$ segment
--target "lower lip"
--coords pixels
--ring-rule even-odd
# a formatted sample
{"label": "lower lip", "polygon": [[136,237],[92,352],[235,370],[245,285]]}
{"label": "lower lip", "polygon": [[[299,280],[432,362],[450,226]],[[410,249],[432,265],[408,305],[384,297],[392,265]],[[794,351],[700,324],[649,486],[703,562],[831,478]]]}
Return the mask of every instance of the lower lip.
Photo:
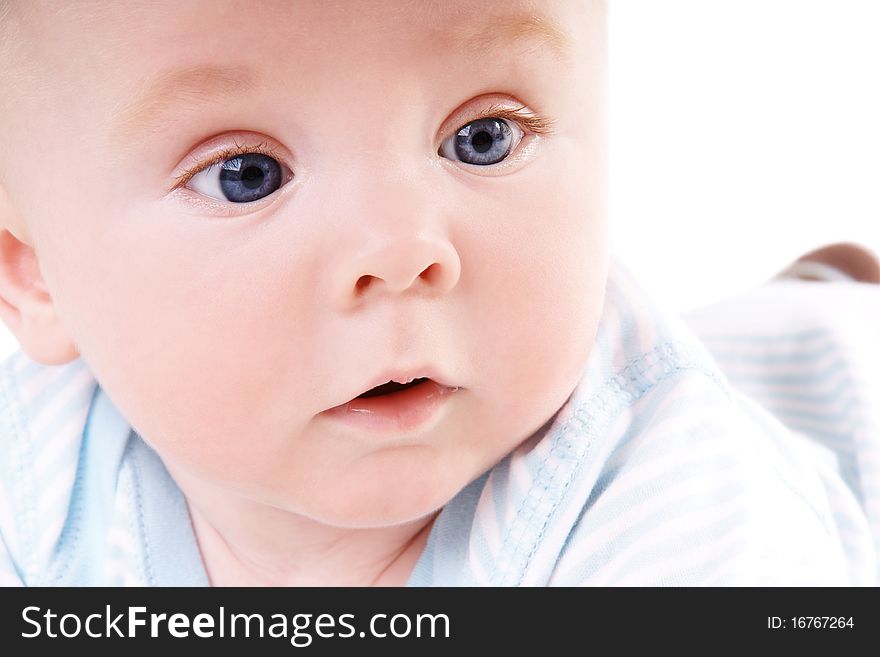
{"label": "lower lip", "polygon": [[443,404],[458,388],[453,388],[442,386],[430,380],[395,393],[356,399],[323,412],[328,416],[358,428],[377,432],[412,431],[423,427],[436,415]]}

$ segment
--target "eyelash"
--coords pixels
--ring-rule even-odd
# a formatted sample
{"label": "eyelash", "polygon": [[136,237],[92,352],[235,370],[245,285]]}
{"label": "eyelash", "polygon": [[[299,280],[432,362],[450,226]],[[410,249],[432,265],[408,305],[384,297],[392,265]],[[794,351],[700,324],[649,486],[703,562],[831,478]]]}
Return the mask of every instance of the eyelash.
{"label": "eyelash", "polygon": [[[196,174],[209,167],[213,166],[240,155],[251,153],[259,153],[281,161],[281,154],[267,142],[261,142],[255,145],[251,144],[240,144],[235,141],[234,146],[221,149],[206,161],[198,163],[187,169],[175,179],[174,188],[185,186]],[[525,111],[525,106],[511,108],[499,105],[493,105],[479,112],[470,122],[486,118],[499,118],[515,121],[532,133],[540,135],[549,135],[554,134],[552,121],[535,113]]]}
{"label": "eyelash", "polygon": [[175,180],[175,188],[184,186],[198,173],[205,169],[223,162],[237,156],[249,153],[257,153],[265,155],[281,161],[282,155],[267,142],[262,142],[256,145],[250,144],[241,144],[234,142],[235,146],[223,148],[207,160],[199,163],[187,169],[179,176]]}
{"label": "eyelash", "polygon": [[500,118],[515,121],[533,133],[543,135],[548,135],[553,134],[553,122],[549,119],[532,112],[525,112],[525,106],[521,106],[517,108],[511,108],[498,105],[493,105],[477,113],[477,116],[472,121],[487,118]]}

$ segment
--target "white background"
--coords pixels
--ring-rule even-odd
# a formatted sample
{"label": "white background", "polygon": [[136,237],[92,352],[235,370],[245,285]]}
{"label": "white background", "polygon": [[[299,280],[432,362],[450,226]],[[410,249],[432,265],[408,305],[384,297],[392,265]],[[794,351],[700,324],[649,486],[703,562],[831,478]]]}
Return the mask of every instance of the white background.
{"label": "white background", "polygon": [[[699,306],[760,283],[807,250],[837,240],[856,240],[880,252],[880,0],[610,0],[611,217],[613,250],[655,296],[679,311]],[[15,340],[0,326],[0,356],[15,349]]]}
{"label": "white background", "polygon": [[610,0],[611,116],[611,206],[613,248],[647,288],[679,310],[688,310],[761,283],[803,253],[828,242],[854,240],[880,252],[880,0]]}

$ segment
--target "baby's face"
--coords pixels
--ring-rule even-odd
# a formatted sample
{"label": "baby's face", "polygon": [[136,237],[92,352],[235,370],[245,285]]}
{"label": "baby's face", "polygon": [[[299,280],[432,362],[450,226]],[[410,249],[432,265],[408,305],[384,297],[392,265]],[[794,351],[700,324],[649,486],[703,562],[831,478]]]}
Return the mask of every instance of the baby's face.
{"label": "baby's face", "polygon": [[[38,71],[33,92],[15,101],[9,119],[16,132],[6,151],[10,197],[25,220],[55,308],[69,338],[133,428],[157,450],[179,482],[269,505],[340,526],[379,526],[415,519],[436,509],[546,423],[566,401],[585,367],[601,311],[606,273],[604,63],[605,16],[599,1],[329,2],[170,2],[68,4],[38,9],[24,26]],[[327,412],[369,390],[389,371],[430,377],[459,390],[446,394],[428,418],[403,427],[389,420],[370,427]]]}

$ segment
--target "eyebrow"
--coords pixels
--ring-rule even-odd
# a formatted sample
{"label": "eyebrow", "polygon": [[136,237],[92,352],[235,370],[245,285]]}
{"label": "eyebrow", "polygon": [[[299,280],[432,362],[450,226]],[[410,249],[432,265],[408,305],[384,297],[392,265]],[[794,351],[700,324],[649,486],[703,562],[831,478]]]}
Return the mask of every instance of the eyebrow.
{"label": "eyebrow", "polygon": [[511,46],[533,45],[538,47],[530,54],[547,54],[561,63],[570,63],[572,54],[569,40],[562,28],[556,23],[546,18],[533,14],[528,13],[500,17],[487,24],[471,29],[456,27],[455,31],[446,34],[453,45],[470,51],[503,50]]}
{"label": "eyebrow", "polygon": [[143,83],[141,92],[114,110],[111,118],[112,128],[111,133],[113,141],[120,145],[129,143],[144,134],[159,128],[170,109],[180,112],[195,113],[209,105],[218,103],[231,96],[246,94],[257,87],[257,79],[252,70],[244,66],[198,65],[190,68],[162,70]]}
{"label": "eyebrow", "polygon": [[[113,110],[111,117],[111,139],[117,147],[137,144],[152,132],[158,131],[165,123],[169,112],[196,114],[212,104],[218,104],[231,97],[240,96],[255,91],[258,86],[258,77],[253,70],[243,65],[225,66],[208,64],[179,69],[167,69],[160,71],[142,84],[140,92]],[[441,34],[440,39],[451,47],[473,52],[504,51],[511,47],[534,46],[527,55],[548,56],[560,63],[571,63],[570,42],[558,25],[544,18],[531,14],[520,14],[499,18],[488,24],[470,28],[457,27]]]}

